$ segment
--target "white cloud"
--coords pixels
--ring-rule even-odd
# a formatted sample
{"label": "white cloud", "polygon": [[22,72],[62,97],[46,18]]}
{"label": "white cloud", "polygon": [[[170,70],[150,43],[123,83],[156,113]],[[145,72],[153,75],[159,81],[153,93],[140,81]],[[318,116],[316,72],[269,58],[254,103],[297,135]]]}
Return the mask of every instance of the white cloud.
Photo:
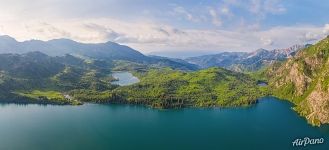
{"label": "white cloud", "polygon": [[227,7],[222,7],[221,9],[221,13],[225,15],[230,15],[231,13],[230,9]]}
{"label": "white cloud", "polygon": [[212,6],[208,6],[208,11],[209,17],[208,22],[210,20],[213,25],[224,28],[227,27],[234,27],[239,20],[249,20],[243,22],[240,27],[253,28],[257,28],[261,27],[261,24],[266,18],[269,14],[274,15],[279,15],[284,13],[287,11],[285,6],[282,4],[282,0],[223,0],[218,3],[218,5]]}
{"label": "white cloud", "polygon": [[219,9],[219,15],[223,17],[229,18],[230,19],[234,19],[232,18],[236,16],[234,14],[231,10],[230,7],[223,5],[225,6],[221,6]]}
{"label": "white cloud", "polygon": [[286,12],[286,8],[281,4],[281,0],[250,0],[248,5],[245,6],[248,7],[249,12],[253,13],[259,20],[265,19],[266,18],[268,14],[281,14]]}
{"label": "white cloud", "polygon": [[116,32],[109,27],[108,27],[104,25],[100,25],[93,23],[89,23],[84,25],[84,26],[86,29],[87,30],[91,30],[89,31],[94,32],[98,34],[97,38],[98,37],[101,37],[102,39],[106,39],[110,41],[115,41],[121,37],[122,36],[124,35],[121,34]]}
{"label": "white cloud", "polygon": [[[109,40],[130,46],[144,52],[156,51],[173,50],[181,51],[186,50],[202,50],[249,51],[263,47],[268,49],[289,47],[294,44],[313,42],[322,38],[329,33],[329,23],[323,27],[315,26],[282,26],[263,29],[260,23],[255,19],[236,15],[234,10],[241,9],[247,13],[251,13],[256,18],[264,19],[268,14],[280,14],[287,11],[285,7],[281,4],[281,0],[223,0],[219,7],[213,6],[209,7],[205,6],[192,8],[174,5],[167,8],[177,15],[169,17],[180,17],[191,22],[189,24],[197,22],[200,23],[212,24],[218,27],[217,30],[205,27],[194,28],[190,25],[188,29],[181,27],[168,25],[169,21],[164,21],[151,18],[138,18],[138,15],[131,13],[134,19],[124,19],[116,15],[123,11],[130,11],[123,2],[120,8],[115,8],[119,5],[109,5],[108,3],[118,3],[118,1],[110,0],[97,1],[97,5],[89,5],[94,2],[87,0],[37,0],[33,4],[29,1],[21,0],[2,0],[0,7],[0,34],[6,34],[14,37],[21,41],[32,39],[48,40],[58,38],[68,38],[82,42],[91,43],[105,42]],[[227,20],[231,17],[238,20],[242,17],[241,26],[244,28],[231,28],[225,30]],[[141,9],[143,14],[152,14],[152,10]],[[72,8],[72,4],[84,3],[80,5]],[[111,6],[111,8],[103,9],[103,7]],[[115,12],[116,9],[120,11]]]}
{"label": "white cloud", "polygon": [[261,37],[261,39],[263,46],[270,46],[274,44],[273,40],[269,38]]}
{"label": "white cloud", "polygon": [[323,30],[323,33],[328,35],[329,33],[329,24],[326,24]]}
{"label": "white cloud", "polygon": [[259,19],[263,19],[269,14],[281,14],[286,12],[286,7],[282,5],[282,0],[234,0],[232,1],[228,0],[224,0],[222,4],[223,5],[229,8],[230,7],[236,7],[240,9],[246,10],[254,15]]}
{"label": "white cloud", "polygon": [[222,24],[222,22],[219,16],[216,11],[217,10],[215,10],[211,8],[209,9],[209,13],[212,19],[212,23],[216,26],[221,26]]}
{"label": "white cloud", "polygon": [[190,21],[194,22],[198,22],[200,21],[199,18],[198,18],[194,16],[183,7],[179,6],[175,6],[173,10],[173,13],[177,15],[183,15],[184,18]]}
{"label": "white cloud", "polygon": [[249,6],[249,11],[256,14],[260,13],[262,9],[262,3],[261,5],[262,1],[260,0],[251,0],[249,5],[248,8]]}
{"label": "white cloud", "polygon": [[86,19],[82,21],[78,19],[58,20],[27,21],[21,22],[17,21],[13,22],[1,23],[1,34],[7,34],[16,38],[21,41],[25,40],[34,39],[48,40],[56,38],[70,38],[81,42],[92,43],[105,42],[109,40],[130,46],[144,52],[171,50],[183,51],[184,50],[206,50],[245,51],[249,51],[263,47],[268,49],[289,47],[294,44],[299,44],[317,41],[328,34],[329,24],[322,27],[314,26],[298,26],[276,27],[265,30],[234,30],[230,31],[226,30],[196,29],[178,29],[168,25],[159,24],[152,22],[127,22],[114,19],[104,18],[98,19]]}
{"label": "white cloud", "polygon": [[280,5],[280,0],[265,0],[264,3],[263,10],[269,13],[276,14],[280,14],[286,12],[286,8],[281,4]]}

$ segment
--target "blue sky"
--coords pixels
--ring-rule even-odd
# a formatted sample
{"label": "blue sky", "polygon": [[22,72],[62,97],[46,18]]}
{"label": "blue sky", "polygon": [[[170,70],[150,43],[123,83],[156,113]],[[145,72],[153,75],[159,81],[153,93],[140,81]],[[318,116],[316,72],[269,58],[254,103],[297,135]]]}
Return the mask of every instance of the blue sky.
{"label": "blue sky", "polygon": [[224,51],[251,51],[260,48],[274,49],[279,48],[285,48],[295,44],[313,43],[326,36],[329,32],[329,16],[327,12],[329,8],[329,1],[325,0],[205,0],[91,0],[36,0],[32,2],[25,0],[0,0],[0,34],[6,34],[14,37],[20,41],[33,39],[48,40],[58,38],[70,38],[81,42],[92,43],[112,41],[127,45],[146,53],[198,52],[205,53],[214,53]]}

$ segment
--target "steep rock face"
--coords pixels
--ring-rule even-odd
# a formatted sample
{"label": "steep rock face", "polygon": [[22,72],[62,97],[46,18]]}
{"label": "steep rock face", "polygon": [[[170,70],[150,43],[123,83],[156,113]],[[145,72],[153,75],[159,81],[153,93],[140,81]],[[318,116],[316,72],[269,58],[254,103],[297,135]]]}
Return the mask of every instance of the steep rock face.
{"label": "steep rock face", "polygon": [[307,115],[307,118],[312,121],[314,121],[311,123],[316,124],[317,122],[315,121],[319,121],[321,123],[329,123],[329,90],[328,85],[329,85],[328,81],[329,77],[329,60],[328,60],[322,69],[324,70],[316,76],[320,76],[317,80],[314,90],[308,95],[306,99],[308,105],[310,109],[310,114]]}
{"label": "steep rock face", "polygon": [[267,73],[269,78],[269,82],[274,91],[274,95],[284,99],[288,99],[297,105],[293,108],[302,115],[306,117],[309,122],[314,125],[318,125],[326,123],[329,123],[329,88],[328,90],[329,82],[329,38],[326,38],[315,45],[307,48],[300,51],[293,57],[289,59],[283,64],[275,65],[269,69]]}
{"label": "steep rock face", "polygon": [[309,106],[310,112],[306,117],[312,124],[325,123],[329,123],[329,108],[328,110],[329,104],[329,91],[324,91],[324,89],[322,89],[320,84],[318,84],[316,88],[307,98],[307,105]]}
{"label": "steep rock face", "polygon": [[[299,71],[301,70],[303,66],[301,66],[297,63],[293,63],[291,67],[291,71],[290,71],[288,76],[285,77],[288,78],[289,78],[290,82],[292,82],[293,83],[295,88],[296,88],[296,95],[299,96],[303,95],[306,89],[308,84],[313,80],[304,73],[305,72]],[[288,80],[284,81],[287,82],[287,81]]]}

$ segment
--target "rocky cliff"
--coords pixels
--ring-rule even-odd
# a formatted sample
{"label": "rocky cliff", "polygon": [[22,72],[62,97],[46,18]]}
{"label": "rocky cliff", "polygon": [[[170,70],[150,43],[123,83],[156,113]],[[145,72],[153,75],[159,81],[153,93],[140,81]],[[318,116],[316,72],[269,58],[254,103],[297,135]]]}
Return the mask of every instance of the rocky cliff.
{"label": "rocky cliff", "polygon": [[284,99],[287,99],[297,105],[294,108],[300,115],[305,116],[310,123],[314,125],[320,125],[325,123],[329,123],[329,58],[328,60],[329,52],[329,36],[321,41],[314,45],[304,49],[298,52],[294,57],[290,58],[285,62],[280,64],[277,64],[270,68],[267,73],[269,80],[270,85],[274,91],[274,95]]}

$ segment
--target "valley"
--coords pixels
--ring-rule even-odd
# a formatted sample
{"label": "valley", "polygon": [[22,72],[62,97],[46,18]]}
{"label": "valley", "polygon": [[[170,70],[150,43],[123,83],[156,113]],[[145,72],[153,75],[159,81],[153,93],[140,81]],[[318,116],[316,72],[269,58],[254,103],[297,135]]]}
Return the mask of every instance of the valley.
{"label": "valley", "polygon": [[329,0],[142,0],[0,0],[0,150],[329,150],[329,28]]}
{"label": "valley", "polygon": [[[311,125],[319,125],[327,123],[328,111],[325,87],[327,87],[326,65],[328,44],[326,39],[312,46],[295,46],[282,50],[260,50],[250,53],[243,53],[229,52],[195,58],[188,58],[184,60],[155,56],[146,56],[126,46],[106,43],[102,44],[84,44],[68,40],[36,41],[19,42],[8,37],[1,37],[0,42],[4,43],[8,42],[15,45],[1,44],[0,49],[7,47],[18,47],[23,44],[34,45],[38,51],[30,51],[24,47],[15,53],[0,54],[0,96],[1,102],[12,103],[52,104],[61,105],[80,105],[84,103],[98,103],[105,104],[112,103],[145,105],[150,107],[162,109],[192,107],[234,107],[249,106],[257,103],[259,99],[265,96],[274,96],[291,101],[295,104],[294,109],[307,119]],[[65,51],[60,54],[54,55],[48,51],[48,47],[61,48]],[[91,55],[88,49],[100,46]],[[197,62],[211,62],[215,64],[201,65]],[[75,51],[68,51],[69,47],[80,49]],[[48,45],[46,48],[37,44]],[[321,68],[318,64],[325,64]],[[112,51],[116,51],[114,56]],[[122,79],[118,78],[118,73]],[[238,70],[236,66],[240,66]]]}

